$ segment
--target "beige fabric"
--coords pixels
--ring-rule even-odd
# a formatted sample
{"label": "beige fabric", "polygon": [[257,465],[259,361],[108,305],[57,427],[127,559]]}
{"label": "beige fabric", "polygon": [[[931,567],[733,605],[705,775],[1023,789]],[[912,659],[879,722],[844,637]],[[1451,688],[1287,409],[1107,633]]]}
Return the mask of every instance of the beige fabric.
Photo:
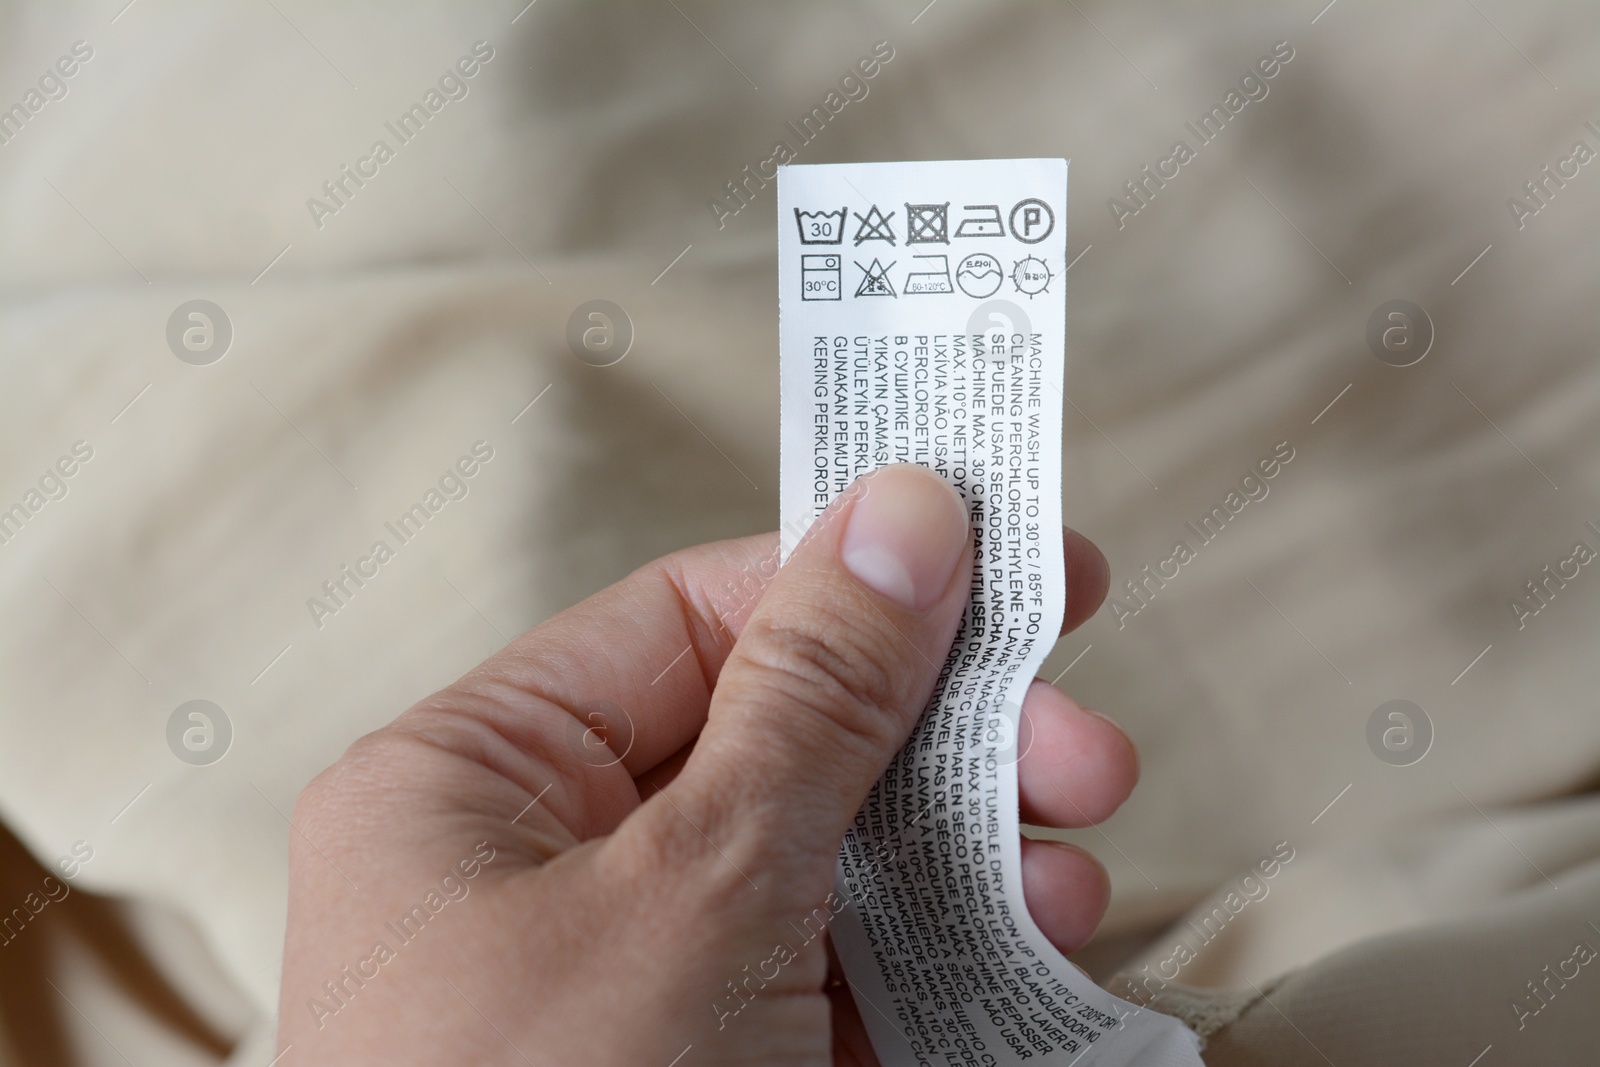
{"label": "beige fabric", "polygon": [[[155,956],[191,1016],[131,995],[144,980],[93,980],[46,928],[25,967],[0,948],[6,983],[55,981],[87,1018],[62,1031],[73,1063],[137,1061],[269,1060],[289,811],[298,788],[348,743],[542,618],[651,557],[687,543],[772,527],[776,514],[776,308],[772,187],[719,228],[707,204],[882,39],[895,56],[800,155],[800,161],[1024,155],[1072,156],[1066,514],[1107,550],[1118,587],[1155,564],[1280,441],[1295,458],[1123,628],[1109,606],[1052,657],[1071,692],[1122,721],[1143,747],[1143,786],[1104,830],[1073,834],[1109,864],[1116,894],[1095,971],[1138,970],[1170,955],[1183,918],[1286,842],[1295,855],[1177,978],[1156,1004],[1206,1021],[1213,1064],[1434,1062],[1586,1062],[1600,977],[1585,969],[1519,1032],[1513,1003],[1600,918],[1600,807],[1581,795],[1597,776],[1596,574],[1586,566],[1521,627],[1508,602],[1600,524],[1594,248],[1600,166],[1586,165],[1519,229],[1505,201],[1584,141],[1600,148],[1595,19],[1563,5],[1226,5],[1216,10],[1030,5],[532,5],[407,8],[305,5],[166,6],[147,0],[125,10],[17,4],[0,12],[0,107],[10,107],[79,39],[94,53],[0,154],[0,508],[16,503],[79,440],[94,455],[0,552],[0,816],[47,865],[83,840],[95,850],[72,886],[139,902]],[[319,629],[307,602],[480,439],[495,449],[479,476]],[[319,229],[306,204],[481,39],[495,57]],[[1107,205],[1283,39],[1295,52],[1268,87],[1119,229]],[[626,307],[638,334],[628,358],[603,370],[576,361],[563,338],[568,313],[597,296]],[[1385,367],[1366,347],[1368,315],[1395,297],[1427,309],[1438,339],[1416,367]],[[164,739],[173,708],[200,697],[223,707],[236,733],[226,758],[206,768],[179,763]],[[1394,768],[1367,749],[1367,717],[1394,697],[1422,705],[1437,736],[1420,764]],[[223,306],[235,337],[220,363],[191,367],[167,349],[167,317],[193,297]],[[25,1062],[38,1046],[7,1016],[0,1063]],[[226,981],[187,961],[175,924],[192,927]]]}

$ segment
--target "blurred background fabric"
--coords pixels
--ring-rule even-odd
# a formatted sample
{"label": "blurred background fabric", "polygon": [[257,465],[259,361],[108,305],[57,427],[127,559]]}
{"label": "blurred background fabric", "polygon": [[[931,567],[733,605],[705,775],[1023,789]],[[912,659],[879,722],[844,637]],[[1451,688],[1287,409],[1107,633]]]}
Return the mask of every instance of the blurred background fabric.
{"label": "blurred background fabric", "polygon": [[[1070,156],[1065,515],[1110,557],[1114,601],[1055,649],[1045,676],[1124,725],[1142,748],[1142,786],[1104,828],[1071,834],[1111,870],[1115,898],[1100,938],[1081,955],[1093,975],[1200,1028],[1212,1064],[1591,1063],[1600,1031],[1600,968],[1573,963],[1578,945],[1600,948],[1600,660],[1595,656],[1600,550],[1600,263],[1600,10],[1562,3],[1003,4],[885,0],[863,5],[549,1],[402,6],[261,1],[207,5],[117,1],[0,7],[0,206],[0,819],[0,916],[70,885],[0,943],[0,1064],[253,1064],[271,1061],[291,809],[298,790],[348,745],[536,623],[663,552],[777,525],[777,319],[774,190],[757,169],[782,139],[802,161]],[[334,601],[323,590],[481,441],[493,456],[375,575]],[[621,306],[634,334],[625,359],[596,367],[567,342],[568,317],[593,298]],[[214,763],[171,740],[174,712],[193,699],[220,707],[230,734]],[[893,57],[804,144],[793,130],[880,41]],[[1397,299],[1423,309],[1401,327],[1424,357],[1408,366],[1379,343]],[[1260,499],[1224,503],[1259,462],[1288,454]],[[226,330],[182,348],[191,300]],[[389,128],[422,102],[428,119],[402,141]],[[1221,505],[1230,518],[1211,541],[1191,528]],[[1166,564],[1181,539],[1197,549],[1175,576]]]}

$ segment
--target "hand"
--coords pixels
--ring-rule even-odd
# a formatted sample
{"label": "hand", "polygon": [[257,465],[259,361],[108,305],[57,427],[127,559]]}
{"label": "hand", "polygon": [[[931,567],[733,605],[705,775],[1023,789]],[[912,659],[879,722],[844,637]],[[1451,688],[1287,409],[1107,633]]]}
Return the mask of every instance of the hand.
{"label": "hand", "polygon": [[[830,893],[838,848],[850,820],[919,718],[971,592],[972,540],[962,502],[939,478],[917,467],[889,467],[866,477],[821,517],[781,571],[774,572],[775,535],[703,545],[661,559],[531,631],[457,682],[358,742],[304,791],[295,808],[279,1043],[294,1048],[284,1065],[378,1063],[544,1065],[875,1064],[848,988],[832,980],[824,938],[811,942],[737,1016],[721,1017],[728,984],[782,939]],[[1023,821],[1059,828],[1105,819],[1127,796],[1138,774],[1134,747],[1118,728],[1036,680],[1023,704],[1035,737],[1018,770]],[[1022,842],[1026,903],[1042,931],[1064,952],[1088,940],[1109,899],[1105,872],[1087,853],[1063,843]],[[1108,586],[1105,560],[1088,540],[1066,531],[1069,630],[1098,608]],[[750,594],[730,605],[730,587]]]}

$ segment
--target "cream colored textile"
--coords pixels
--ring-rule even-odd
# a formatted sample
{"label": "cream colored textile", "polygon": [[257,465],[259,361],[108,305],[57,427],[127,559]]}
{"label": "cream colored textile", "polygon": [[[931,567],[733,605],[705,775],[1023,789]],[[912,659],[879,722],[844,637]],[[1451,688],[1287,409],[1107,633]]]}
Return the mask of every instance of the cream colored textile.
{"label": "cream colored textile", "polygon": [[[1122,721],[1143,747],[1143,785],[1104,830],[1072,834],[1109,864],[1116,892],[1096,970],[1132,973],[1170,958],[1192,909],[1208,907],[1283,843],[1294,852],[1153,1002],[1206,1025],[1214,1064],[1439,1062],[1591,1063],[1600,975],[1585,967],[1518,1031],[1515,1004],[1581,940],[1600,948],[1599,808],[1585,797],[1600,763],[1594,647],[1600,571],[1574,562],[1577,541],[1600,549],[1600,323],[1594,312],[1600,163],[1575,163],[1574,144],[1600,149],[1600,35],[1595,13],[1557,4],[1115,6],[575,4],[178,6],[17,4],[0,11],[0,108],[40,103],[0,147],[0,502],[30,510],[0,550],[0,816],[47,867],[82,840],[95,850],[72,887],[133,900],[178,1002],[141,1000],[126,968],[76,965],[129,947],[0,948],[0,974],[68,1022],[64,1062],[192,1062],[269,1060],[290,808],[299,787],[348,743],[551,613],[663,551],[775,525],[777,403],[773,187],[749,178],[785,139],[804,161],[1067,155],[1071,172],[1066,514],[1107,551],[1120,597],[1053,655],[1064,688]],[[323,592],[480,441],[494,456],[368,579],[334,603]],[[593,368],[568,350],[567,316],[596,297],[626,308],[637,337],[622,363]],[[1368,317],[1396,298],[1425,308],[1437,336],[1420,364],[1385,366],[1367,346]],[[1432,749],[1411,767],[1387,764],[1368,746],[1368,717],[1391,699],[1414,701],[1432,722]],[[180,762],[166,739],[173,710],[199,698],[223,708],[234,734],[226,757],[206,767]],[[173,355],[167,321],[194,298],[221,306],[234,334],[222,360],[201,367]],[[1227,494],[1280,445],[1293,451],[1259,499],[1233,507]],[[436,89],[440,105],[404,143],[387,128]],[[894,52],[868,82],[839,83],[880,40]],[[6,1016],[0,1064],[24,1057],[26,1016]],[[848,93],[808,144],[789,126]],[[66,946],[64,908],[22,936]],[[93,454],[56,485],[48,472],[80,442]],[[1189,528],[1221,505],[1230,517],[1209,543]],[[186,923],[215,963],[187,963]]]}

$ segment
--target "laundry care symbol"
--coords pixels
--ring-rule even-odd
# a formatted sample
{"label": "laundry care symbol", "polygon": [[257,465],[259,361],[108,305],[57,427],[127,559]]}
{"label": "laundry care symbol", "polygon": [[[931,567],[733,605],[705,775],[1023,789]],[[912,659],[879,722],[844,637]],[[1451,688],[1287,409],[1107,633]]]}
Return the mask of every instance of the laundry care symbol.
{"label": "laundry care symbol", "polygon": [[811,245],[842,244],[843,232],[848,208],[842,207],[835,212],[819,211],[810,212],[794,209],[801,244]]}
{"label": "laundry care symbol", "polygon": [[[904,294],[932,294],[953,292],[949,271],[947,255],[942,254],[914,255],[918,268],[908,272],[903,288]],[[908,236],[908,244],[912,242]]]}
{"label": "laundry care symbol", "polygon": [[964,205],[964,210],[971,213],[961,220],[955,234],[956,238],[987,237],[1005,237],[1005,229],[1001,219],[999,204],[977,205]]}
{"label": "laundry care symbol", "polygon": [[1036,244],[1041,242],[1053,232],[1055,217],[1053,211],[1048,204],[1038,198],[1029,198],[1020,201],[1012,208],[1009,221],[1013,236],[1018,240],[1028,244]]}
{"label": "laundry care symbol", "polygon": [[874,258],[870,266],[865,266],[858,261],[854,264],[864,273],[862,279],[854,294],[857,297],[882,296],[895,297],[896,295],[887,272],[896,265],[893,260],[885,267],[878,258]]}
{"label": "laundry care symbol", "polygon": [[807,301],[837,301],[842,299],[841,270],[841,256],[837,254],[806,254],[801,256],[801,299]]}
{"label": "laundry care symbol", "polygon": [[860,224],[853,238],[855,246],[871,240],[885,241],[891,245],[896,245],[896,238],[891,225],[894,211],[885,216],[877,205],[873,204],[865,216],[858,213],[855,216]]}
{"label": "laundry care symbol", "polygon": [[1001,286],[1003,279],[1003,269],[998,259],[987,253],[974,253],[961,261],[957,269],[955,279],[962,292],[971,297],[983,299],[993,295]]}
{"label": "laundry care symbol", "polygon": [[906,204],[907,216],[907,231],[906,244],[931,243],[948,244],[948,213],[949,201],[941,204]]}
{"label": "laundry care symbol", "polygon": [[1043,259],[1029,256],[1015,262],[1011,278],[1018,291],[1030,297],[1044,292],[1053,276]]}

